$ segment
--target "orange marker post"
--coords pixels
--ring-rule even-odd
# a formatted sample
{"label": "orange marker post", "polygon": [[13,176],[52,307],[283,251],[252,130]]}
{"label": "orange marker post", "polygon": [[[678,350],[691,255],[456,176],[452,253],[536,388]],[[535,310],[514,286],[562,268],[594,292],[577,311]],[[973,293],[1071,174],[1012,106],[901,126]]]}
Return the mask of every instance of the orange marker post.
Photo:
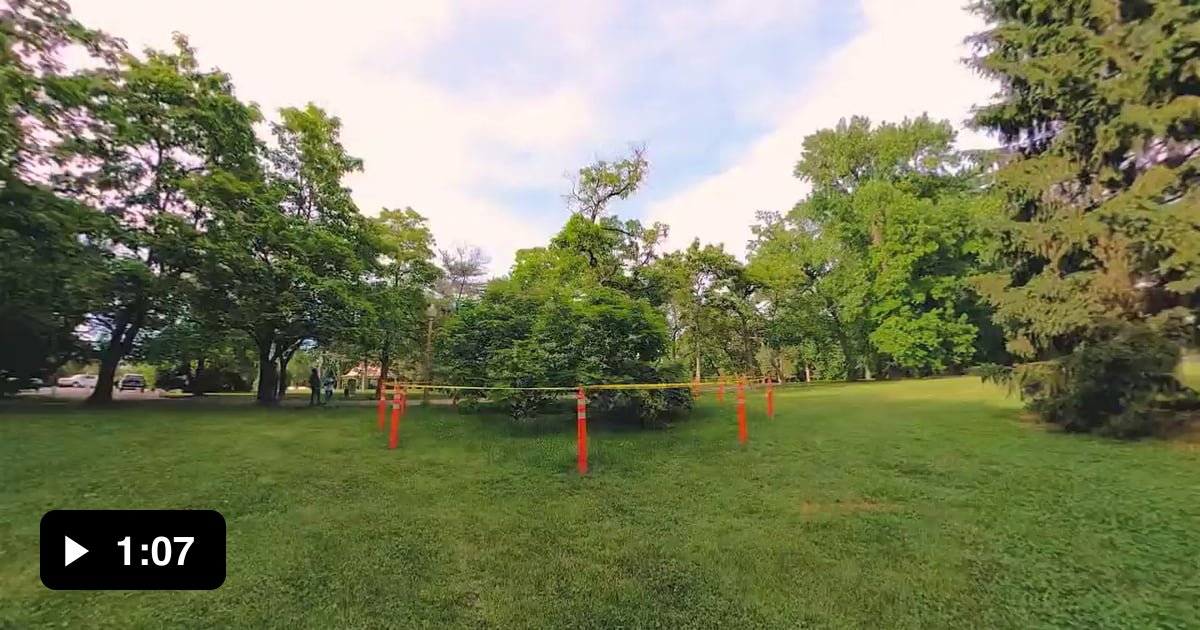
{"label": "orange marker post", "polygon": [[766,392],[767,414],[768,417],[773,419],[774,415],[774,408],[773,395],[772,380],[769,374],[766,378]]}
{"label": "orange marker post", "polygon": [[387,403],[387,385],[381,382],[379,386],[378,413],[378,432],[383,433],[385,426],[386,411]]}
{"label": "orange marker post", "polygon": [[739,441],[744,445],[748,439],[747,431],[745,406],[746,400],[744,382],[739,379],[737,393],[737,411],[739,435]]}
{"label": "orange marker post", "polygon": [[586,415],[586,400],[583,388],[580,385],[577,395],[577,459],[578,471],[581,475],[586,474],[588,469],[587,450]]}
{"label": "orange marker post", "polygon": [[393,399],[391,423],[388,446],[389,449],[396,449],[398,445],[398,434],[401,410],[403,404],[402,389],[398,384],[393,391]]}

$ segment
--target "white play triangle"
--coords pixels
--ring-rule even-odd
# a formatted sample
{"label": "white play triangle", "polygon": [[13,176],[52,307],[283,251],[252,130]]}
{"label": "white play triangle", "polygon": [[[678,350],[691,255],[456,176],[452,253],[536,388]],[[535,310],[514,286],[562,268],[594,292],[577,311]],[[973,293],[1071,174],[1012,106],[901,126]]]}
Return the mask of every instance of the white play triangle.
{"label": "white play triangle", "polygon": [[88,552],[86,548],[72,540],[71,538],[64,536],[65,542],[65,562],[64,566],[70,565],[73,562]]}

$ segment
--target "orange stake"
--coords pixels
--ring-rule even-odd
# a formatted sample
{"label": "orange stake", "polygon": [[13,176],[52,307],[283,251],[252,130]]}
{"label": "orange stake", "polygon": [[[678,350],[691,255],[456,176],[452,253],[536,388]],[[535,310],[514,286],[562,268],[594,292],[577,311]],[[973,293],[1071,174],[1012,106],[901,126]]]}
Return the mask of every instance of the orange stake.
{"label": "orange stake", "polygon": [[580,386],[577,395],[577,458],[578,470],[581,475],[586,474],[588,469],[587,450],[586,415],[586,400],[582,386]]}
{"label": "orange stake", "polygon": [[402,387],[396,386],[393,391],[393,399],[391,423],[388,446],[389,449],[396,449],[398,445],[398,434],[401,410],[403,403]]}
{"label": "orange stake", "polygon": [[774,408],[773,395],[772,380],[769,374],[766,378],[766,386],[767,416],[773,419],[774,415]]}
{"label": "orange stake", "polygon": [[746,400],[743,380],[739,380],[737,392],[737,411],[739,430],[739,441],[744,444],[748,441],[745,405]]}

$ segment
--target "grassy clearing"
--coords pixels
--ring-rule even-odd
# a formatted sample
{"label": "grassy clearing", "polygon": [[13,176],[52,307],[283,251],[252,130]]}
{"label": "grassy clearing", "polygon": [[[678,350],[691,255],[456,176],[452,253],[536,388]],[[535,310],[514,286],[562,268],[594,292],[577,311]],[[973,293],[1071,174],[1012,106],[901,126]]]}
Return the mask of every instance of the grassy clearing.
{"label": "grassy clearing", "polygon": [[[667,627],[1185,627],[1200,618],[1200,452],[1149,442],[1126,444],[1048,433],[1019,420],[1016,404],[972,378],[912,382],[802,387],[777,395],[777,420],[765,421],[760,392],[750,394],[751,442],[744,450],[737,445],[731,395],[722,409],[709,394],[689,421],[662,432],[594,431],[591,476],[575,476],[573,418],[521,428],[498,416],[462,416],[448,409],[411,407],[398,452],[386,451],[370,407],[268,410],[163,400],[102,412],[61,405],[9,407],[0,416],[0,628],[67,624],[76,627]],[[228,580],[213,592],[50,592],[38,582],[37,527],[42,513],[53,508],[217,508],[229,523]]]}

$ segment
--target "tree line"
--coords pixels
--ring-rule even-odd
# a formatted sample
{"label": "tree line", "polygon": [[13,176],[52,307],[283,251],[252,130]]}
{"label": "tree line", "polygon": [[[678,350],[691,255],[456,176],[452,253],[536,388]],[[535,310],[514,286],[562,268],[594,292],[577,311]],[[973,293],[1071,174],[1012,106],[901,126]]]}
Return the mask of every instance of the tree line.
{"label": "tree line", "polygon": [[[993,101],[979,104],[969,125],[992,132],[1001,146],[989,151],[958,151],[954,125],[924,116],[892,122],[850,116],[805,138],[793,172],[811,191],[790,210],[759,212],[744,261],[720,246],[695,242],[681,251],[663,251],[669,226],[620,218],[615,206],[637,193],[650,173],[644,147],[579,168],[566,197],[567,222],[546,245],[520,251],[507,275],[483,283],[484,258],[467,248],[437,253],[425,218],[408,207],[361,215],[342,180],[363,165],[341,144],[339,119],[312,104],[265,114],[236,96],[230,76],[203,68],[183,35],[171,50],[129,53],[118,40],[75,22],[59,0],[15,0],[0,19],[4,167],[0,174],[0,341],[6,349],[0,371],[15,376],[42,374],[77,356],[98,359],[102,378],[92,400],[111,400],[111,378],[120,360],[136,355],[196,373],[214,362],[254,363],[259,401],[278,401],[293,357],[314,346],[383,366],[418,361],[433,321],[432,362],[419,377],[466,384],[569,386],[582,382],[664,382],[722,373],[808,380],[920,377],[978,369],[985,377],[1012,385],[1043,418],[1075,430],[1134,436],[1154,430],[1196,401],[1173,373],[1183,350],[1198,341],[1200,210],[1197,193],[1200,110],[1200,8],[1183,0],[1105,5],[1084,0],[978,0],[969,7],[987,20],[969,63],[1001,87]],[[688,407],[690,397],[670,391],[605,393],[595,404],[646,423]],[[490,396],[517,417],[535,413],[553,397],[524,392]],[[64,49],[87,49],[91,65],[67,69],[60,59]]]}

